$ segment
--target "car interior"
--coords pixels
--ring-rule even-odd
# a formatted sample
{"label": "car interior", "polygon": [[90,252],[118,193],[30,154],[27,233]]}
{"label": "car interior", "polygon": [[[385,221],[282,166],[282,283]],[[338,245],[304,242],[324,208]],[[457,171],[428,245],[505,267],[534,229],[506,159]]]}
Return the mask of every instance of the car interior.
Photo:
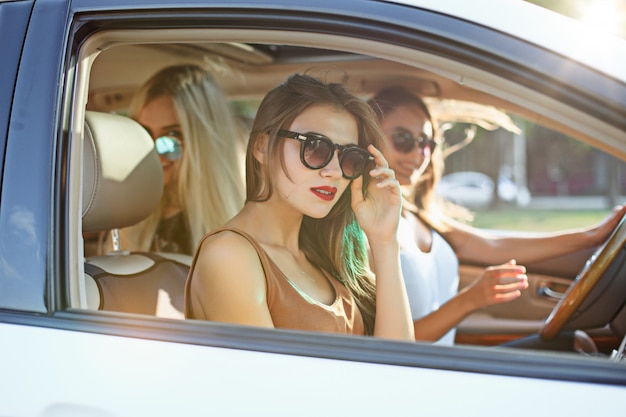
{"label": "car interior", "polygon": [[[134,224],[146,217],[158,207],[163,190],[161,165],[152,140],[147,131],[131,118],[110,113],[87,111],[85,117],[85,128],[83,153],[83,204],[82,227],[84,233],[115,231]],[[127,251],[118,242],[112,245],[113,249],[104,255],[89,257],[85,264],[84,284],[87,308],[157,316],[171,318],[183,318],[183,292],[188,270],[187,258],[180,254],[159,254]]]}
{"label": "car interior", "polygon": [[[299,31],[234,31],[223,29],[154,29],[138,31],[118,30],[102,31],[91,37],[81,48],[79,65],[75,77],[74,106],[71,131],[72,171],[83,175],[73,177],[70,187],[72,195],[82,197],[72,199],[72,212],[83,213],[70,225],[76,251],[71,255],[77,270],[71,287],[72,308],[96,309],[177,319],[182,319],[182,293],[190,258],[168,254],[131,253],[121,248],[106,254],[93,254],[89,237],[131,225],[148,215],[158,203],[162,186],[161,168],[150,137],[140,126],[124,115],[135,90],[152,74],[163,67],[179,63],[196,63],[210,67],[243,119],[253,119],[255,107],[266,92],[294,72],[310,72],[323,78],[344,82],[355,93],[367,99],[382,87],[400,84],[425,98],[440,126],[450,123],[472,123],[485,128],[515,130],[517,125],[507,115],[512,114],[553,129],[626,159],[626,149],[617,145],[622,132],[584,113],[500,76],[419,50],[337,35],[312,36]],[[527,266],[530,286],[519,300],[485,309],[471,315],[458,328],[457,343],[488,346],[500,344],[540,332],[551,314],[595,251],[591,250]],[[610,308],[595,312],[596,321],[578,324],[575,329],[585,330],[592,340],[592,350],[608,353],[617,346],[626,332],[626,313],[615,314],[621,305],[615,300]],[[467,285],[484,266],[463,264],[461,268],[461,287]],[[480,111],[468,111],[463,103],[474,103]],[[118,300],[132,296],[133,303]]]}

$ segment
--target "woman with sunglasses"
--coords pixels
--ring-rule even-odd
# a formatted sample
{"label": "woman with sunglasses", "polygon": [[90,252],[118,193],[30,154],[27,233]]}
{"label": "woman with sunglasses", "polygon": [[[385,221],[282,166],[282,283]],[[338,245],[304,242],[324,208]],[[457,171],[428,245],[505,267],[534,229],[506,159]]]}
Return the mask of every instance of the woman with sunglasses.
{"label": "woman with sunglasses", "polygon": [[238,212],[243,205],[243,158],[245,146],[245,135],[232,112],[222,91],[208,70],[196,65],[176,65],[162,69],[145,82],[135,95],[130,107],[130,116],[146,128],[154,140],[156,149],[160,156],[164,177],[164,192],[159,209],[145,220],[132,227],[122,230],[122,247],[132,250],[181,253],[192,255],[196,245],[204,234],[222,225]]}
{"label": "woman with sunglasses", "polygon": [[[378,148],[385,140],[372,110],[365,102],[349,93],[340,84],[323,82],[311,76],[295,74],[267,94],[260,105],[251,130],[246,157],[247,200],[242,210],[222,228],[206,236],[199,245],[188,278],[185,297],[185,317],[259,326],[374,336],[404,340],[414,339],[407,298],[400,271],[399,252],[396,236],[401,204],[400,186]],[[368,261],[365,237],[369,242],[372,259]]]}
{"label": "woman with sunglasses", "polygon": [[[435,140],[434,122],[427,107],[421,99],[401,87],[390,87],[377,93],[370,101],[379,118],[388,143],[383,152],[405,192],[398,237],[400,242],[402,269],[410,304],[416,339],[450,345],[454,343],[456,326],[473,311],[494,304],[509,302],[519,297],[528,284],[524,267],[515,263],[528,264],[601,244],[610,234],[624,213],[624,208],[618,208],[602,223],[596,227],[534,237],[496,237],[447,217],[442,206],[436,202],[432,192],[443,171],[443,158],[441,150]],[[470,263],[486,265],[500,264],[487,268],[468,286],[459,291],[459,258]]]}

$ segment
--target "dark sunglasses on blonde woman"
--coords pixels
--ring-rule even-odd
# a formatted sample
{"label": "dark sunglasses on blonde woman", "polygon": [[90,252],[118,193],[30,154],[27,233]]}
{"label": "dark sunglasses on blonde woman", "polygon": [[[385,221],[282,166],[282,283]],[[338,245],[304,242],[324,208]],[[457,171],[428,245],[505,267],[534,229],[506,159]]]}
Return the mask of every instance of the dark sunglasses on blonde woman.
{"label": "dark sunglasses on blonde woman", "polygon": [[308,168],[316,170],[325,167],[332,159],[336,149],[339,151],[339,162],[342,172],[343,177],[350,180],[357,178],[363,174],[374,158],[368,151],[356,145],[341,145],[333,143],[329,138],[323,135],[315,133],[300,133],[284,130],[279,130],[278,136],[286,138],[298,140],[301,142],[300,155],[301,162]]}
{"label": "dark sunglasses on blonde woman", "polygon": [[424,135],[421,135],[416,138],[410,132],[404,131],[398,131],[393,133],[392,134],[392,140],[394,148],[399,152],[404,153],[409,153],[414,150],[416,146],[422,149],[429,148],[432,152],[436,145],[436,141]]}

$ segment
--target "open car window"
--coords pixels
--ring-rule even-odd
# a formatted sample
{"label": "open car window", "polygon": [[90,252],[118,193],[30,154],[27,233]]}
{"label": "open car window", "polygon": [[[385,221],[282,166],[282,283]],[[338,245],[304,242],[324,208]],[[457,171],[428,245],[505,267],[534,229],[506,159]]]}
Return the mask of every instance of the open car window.
{"label": "open car window", "polygon": [[[523,367],[496,370],[490,363],[505,363],[517,354],[516,349],[499,349],[491,346],[537,333],[558,301],[550,297],[536,297],[539,287],[559,292],[566,290],[573,277],[547,273],[545,269],[535,274],[528,299],[506,311],[491,310],[471,319],[456,346],[440,349],[424,343],[403,343],[280,330],[261,329],[184,319],[179,313],[140,314],[111,311],[103,307],[101,298],[107,289],[89,278],[92,272],[85,269],[85,257],[91,258],[91,241],[82,222],[93,195],[86,195],[86,172],[90,172],[87,159],[89,129],[98,128],[88,124],[94,114],[127,117],[131,98],[142,82],[159,69],[175,63],[197,63],[210,67],[242,120],[250,122],[263,95],[290,74],[308,72],[325,79],[343,82],[354,92],[366,99],[386,85],[401,84],[424,97],[440,119],[441,126],[453,123],[446,139],[453,146],[456,133],[473,124],[486,133],[499,131],[512,136],[521,135],[526,121],[541,121],[541,125],[622,159],[626,156],[618,105],[614,103],[602,110],[555,80],[546,76],[525,75],[531,65],[518,60],[495,59],[477,46],[465,55],[457,43],[460,33],[450,33],[444,41],[433,35],[437,19],[454,19],[437,14],[431,23],[419,10],[411,9],[420,23],[416,29],[408,27],[409,15],[396,25],[381,24],[369,19],[351,18],[350,22],[361,29],[358,36],[344,22],[350,13],[323,15],[322,25],[318,17],[272,9],[275,18],[260,21],[248,10],[230,15],[226,11],[200,7],[179,12],[174,19],[161,9],[161,19],[146,11],[78,14],[73,23],[77,41],[71,53],[75,66],[68,70],[69,87],[64,116],[69,126],[68,189],[68,278],[62,282],[56,306],[61,317],[88,317],[90,325],[76,325],[83,330],[205,347],[236,349],[246,351],[424,368],[578,380],[563,367],[551,366],[547,373],[545,367],[555,353],[548,348],[544,355],[523,351]],[[603,342],[604,361],[586,362],[589,358],[573,352],[560,352],[568,363],[577,363],[581,373],[596,378],[612,366],[607,357],[623,336],[609,329],[607,319],[595,337]],[[611,89],[624,86],[617,79],[598,86],[604,78],[581,65],[571,64],[576,75],[589,82],[589,95],[607,100]],[[498,40],[506,45],[489,44],[490,30],[458,22],[463,30],[481,31],[482,48],[519,48],[523,53],[529,46],[510,36]],[[531,51],[546,68],[562,64],[554,54],[540,48]],[[157,301],[176,307],[168,294],[157,294]],[[397,4],[390,13],[399,20],[405,9]],[[111,195],[107,203],[122,204]],[[587,257],[576,259],[583,266]],[[469,146],[452,155],[460,156]],[[146,27],[146,19],[157,22]],[[107,269],[102,262],[95,266]]]}

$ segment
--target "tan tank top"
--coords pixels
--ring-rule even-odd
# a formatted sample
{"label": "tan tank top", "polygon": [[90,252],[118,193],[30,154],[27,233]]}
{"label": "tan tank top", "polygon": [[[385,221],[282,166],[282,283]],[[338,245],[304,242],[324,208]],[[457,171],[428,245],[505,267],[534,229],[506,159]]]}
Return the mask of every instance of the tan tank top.
{"label": "tan tank top", "polygon": [[[278,268],[255,238],[239,229],[227,228],[220,228],[205,235],[201,240],[198,249],[207,237],[225,231],[230,231],[238,234],[247,239],[255,249],[258,255],[265,273],[268,306],[275,328],[282,328],[336,333],[364,335],[364,327],[361,314],[351,293],[340,282],[323,272],[333,287],[336,295],[335,300],[331,305],[326,305],[311,298],[302,291]],[[190,295],[190,283],[199,252],[197,249],[190,269],[185,288],[185,317],[195,319],[208,319],[201,314],[200,308],[194,311],[192,299]]]}

